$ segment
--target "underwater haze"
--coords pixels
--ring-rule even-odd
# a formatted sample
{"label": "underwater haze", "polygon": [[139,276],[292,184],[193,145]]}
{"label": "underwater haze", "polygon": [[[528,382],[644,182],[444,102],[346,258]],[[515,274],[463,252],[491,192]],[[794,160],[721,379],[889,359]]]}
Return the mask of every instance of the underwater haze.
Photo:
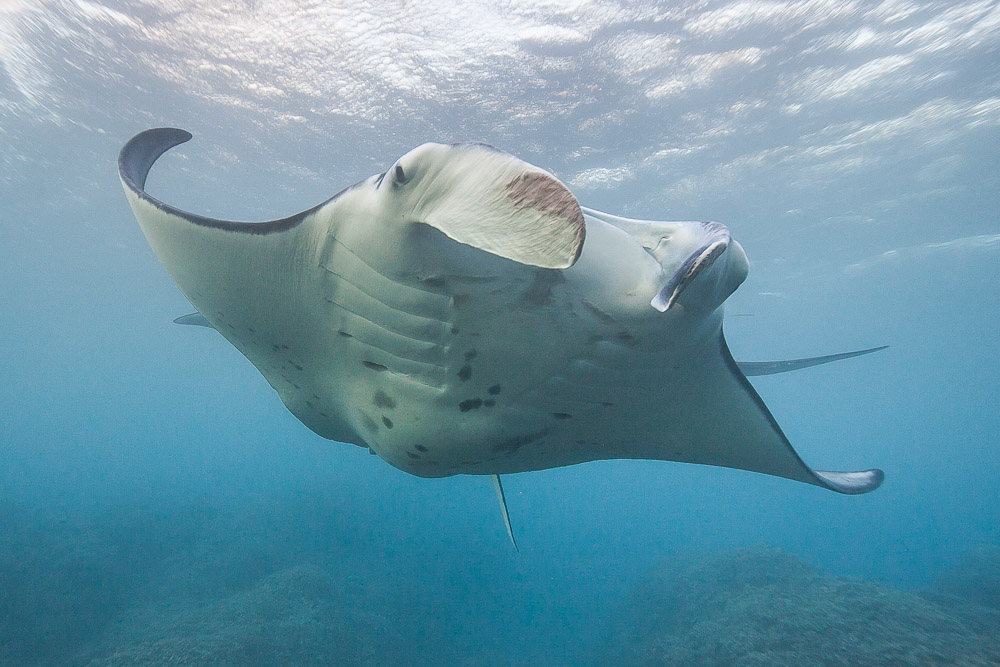
{"label": "underwater haze", "polygon": [[[3,665],[245,664],[710,665],[1000,664],[1000,81],[1000,2],[710,0],[686,3],[598,0],[397,1],[323,0],[0,0],[0,647]],[[416,478],[355,447],[322,439],[294,419],[256,368],[214,331],[171,323],[193,309],[153,255],[126,201],[116,170],[118,152],[130,136],[159,125],[185,128],[196,138],[161,158],[147,185],[152,195],[188,211],[231,220],[270,220],[302,211],[388,166],[423,142],[485,142],[554,173],[585,206],[633,218],[722,221],[750,257],[750,277],[726,303],[726,337],[738,361],[788,359],[890,345],[877,354],[752,381],[797,451],[819,470],[884,469],[883,487],[858,497],[745,471],[658,461],[603,461],[503,477],[518,552],[510,545],[489,477]]]}

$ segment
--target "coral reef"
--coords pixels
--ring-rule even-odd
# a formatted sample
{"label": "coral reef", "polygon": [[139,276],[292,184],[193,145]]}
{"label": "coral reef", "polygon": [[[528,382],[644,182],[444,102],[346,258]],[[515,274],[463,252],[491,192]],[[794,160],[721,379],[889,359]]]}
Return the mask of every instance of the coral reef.
{"label": "coral reef", "polygon": [[[511,555],[481,558],[477,544],[433,551],[440,541],[405,546],[398,534],[383,535],[348,512],[337,493],[296,492],[136,503],[127,506],[26,508],[0,505],[0,665],[275,664],[415,664],[444,665],[581,664],[602,634],[607,638],[592,660],[599,665],[1000,665],[1000,548],[980,548],[926,591],[908,592],[852,579],[825,575],[795,556],[762,546],[710,558],[674,558],[656,567],[622,604],[588,625],[575,620],[585,610],[604,610],[587,574],[548,585],[534,574],[544,566],[522,553],[516,570],[503,570]],[[623,579],[616,593],[632,587]]]}
{"label": "coral reef", "polygon": [[165,664],[194,665],[296,664],[353,664],[366,665],[389,664],[405,658],[402,644],[384,618],[343,603],[344,593],[328,573],[315,565],[301,565],[267,576],[251,589],[214,601],[195,600],[177,604],[153,604],[129,611],[104,638],[87,664],[93,666]]}
{"label": "coral reef", "polygon": [[980,606],[971,614],[966,601],[961,610],[930,595],[900,591],[871,583],[821,575],[797,557],[764,547],[742,550],[701,563],[677,562],[663,568],[635,593],[619,615],[600,663],[640,665],[835,665],[882,664],[905,665],[996,665],[1000,660],[1000,612]]}

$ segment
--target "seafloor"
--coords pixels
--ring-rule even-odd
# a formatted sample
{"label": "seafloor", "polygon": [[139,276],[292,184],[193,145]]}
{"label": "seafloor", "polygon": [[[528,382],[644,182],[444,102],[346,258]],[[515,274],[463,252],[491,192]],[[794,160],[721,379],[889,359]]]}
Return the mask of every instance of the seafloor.
{"label": "seafloor", "polygon": [[[409,590],[382,570],[378,559],[352,557],[352,547],[342,542],[342,517],[322,498],[297,496],[276,502],[274,498],[236,504],[194,501],[166,510],[150,507],[113,510],[0,508],[0,665],[480,664],[570,664],[551,652],[532,653],[524,644],[512,646],[509,653],[455,637],[447,599],[438,600],[415,579]],[[604,665],[999,665],[1000,653],[1000,548],[982,548],[926,590],[904,591],[875,583],[822,574],[798,557],[764,546],[708,557],[667,557],[615,607],[603,612],[604,626],[592,628],[590,663]]]}

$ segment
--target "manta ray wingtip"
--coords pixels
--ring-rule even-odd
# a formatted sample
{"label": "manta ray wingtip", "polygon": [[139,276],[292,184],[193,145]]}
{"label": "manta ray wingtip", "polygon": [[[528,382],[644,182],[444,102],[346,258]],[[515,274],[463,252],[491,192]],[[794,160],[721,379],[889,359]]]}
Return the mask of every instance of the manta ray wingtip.
{"label": "manta ray wingtip", "polygon": [[848,495],[858,495],[867,493],[875,490],[884,482],[885,474],[880,468],[854,472],[841,472],[816,470],[812,471],[822,486],[831,490]]}

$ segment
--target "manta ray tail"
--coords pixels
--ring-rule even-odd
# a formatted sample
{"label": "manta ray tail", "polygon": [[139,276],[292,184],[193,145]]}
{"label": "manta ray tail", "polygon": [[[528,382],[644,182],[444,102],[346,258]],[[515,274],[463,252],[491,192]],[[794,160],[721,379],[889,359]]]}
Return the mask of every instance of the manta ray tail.
{"label": "manta ray tail", "polygon": [[516,551],[519,551],[513,533],[508,510],[502,485],[499,475],[495,474],[491,476],[493,480],[496,493],[501,506],[502,513],[508,535]]}

